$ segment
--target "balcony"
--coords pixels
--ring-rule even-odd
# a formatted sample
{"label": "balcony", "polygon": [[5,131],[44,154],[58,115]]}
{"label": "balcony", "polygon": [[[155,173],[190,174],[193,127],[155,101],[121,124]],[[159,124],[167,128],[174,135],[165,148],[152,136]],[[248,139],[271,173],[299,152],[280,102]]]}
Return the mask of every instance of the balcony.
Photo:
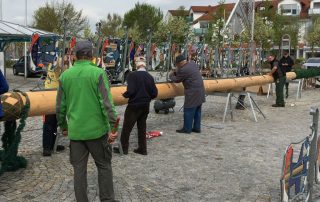
{"label": "balcony", "polygon": [[283,2],[278,5],[278,14],[286,16],[299,16],[301,11],[301,7],[300,4],[294,4]]}
{"label": "balcony", "polygon": [[320,14],[320,8],[315,8],[313,9],[309,9],[308,13],[309,15]]}

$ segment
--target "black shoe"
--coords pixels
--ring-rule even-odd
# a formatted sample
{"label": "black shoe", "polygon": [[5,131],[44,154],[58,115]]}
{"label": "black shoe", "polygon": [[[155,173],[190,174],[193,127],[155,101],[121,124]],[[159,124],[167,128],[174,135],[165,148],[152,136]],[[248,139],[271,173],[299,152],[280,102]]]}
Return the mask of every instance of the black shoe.
{"label": "black shoe", "polygon": [[[119,147],[113,147],[113,152],[116,153],[120,154],[120,150]],[[126,155],[128,154],[128,150],[123,150],[123,154]]]}
{"label": "black shoe", "polygon": [[240,110],[245,110],[245,107],[241,106],[241,105],[237,106],[234,108]]}
{"label": "black shoe", "polygon": [[45,156],[51,156],[52,155],[52,151],[48,149],[44,149],[43,152],[43,156],[47,157]]}
{"label": "black shoe", "polygon": [[61,151],[65,150],[65,147],[61,145],[57,145],[56,151]]}
{"label": "black shoe", "polygon": [[192,132],[199,133],[201,133],[201,130],[192,129]]}
{"label": "black shoe", "polygon": [[285,107],[284,103],[283,105],[275,104],[274,104],[273,103],[272,107]]}
{"label": "black shoe", "polygon": [[179,129],[175,131],[178,133],[183,133],[190,134],[192,132],[188,132],[183,129]]}
{"label": "black shoe", "polygon": [[143,155],[147,155],[147,151],[142,151],[139,149],[134,149],[134,153],[140,154]]}

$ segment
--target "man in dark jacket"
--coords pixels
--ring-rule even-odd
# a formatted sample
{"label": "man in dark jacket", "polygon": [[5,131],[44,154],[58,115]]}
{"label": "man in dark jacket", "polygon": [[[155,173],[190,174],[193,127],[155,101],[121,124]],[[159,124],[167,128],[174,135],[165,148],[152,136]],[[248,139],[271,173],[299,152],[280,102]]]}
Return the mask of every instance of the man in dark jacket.
{"label": "man in dark jacket", "polygon": [[[294,66],[294,61],[292,59],[289,55],[288,51],[284,51],[283,53],[283,57],[281,58],[279,62],[281,67],[284,68],[286,72],[290,72],[292,69],[293,64]],[[286,82],[285,86],[286,88],[286,98],[288,98],[288,92],[289,82]]]}
{"label": "man in dark jacket", "polygon": [[[135,153],[143,155],[147,155],[146,134],[146,122],[149,112],[149,108],[151,100],[157,97],[158,93],[157,89],[155,85],[154,79],[146,70],[146,61],[144,57],[140,56],[135,59],[135,63],[138,70],[134,72],[129,74],[127,80],[127,91],[122,95],[126,98],[129,98],[128,104],[125,111],[123,126],[121,134],[121,143],[124,154],[128,154],[129,144],[129,140],[130,134],[136,122],[137,123],[138,133],[138,148],[134,150]],[[114,152],[119,152],[116,148]]]}
{"label": "man in dark jacket", "polygon": [[176,57],[176,61],[177,71],[171,72],[170,77],[171,81],[177,83],[182,82],[184,87],[185,100],[184,103],[184,124],[182,129],[176,130],[176,132],[181,133],[189,133],[193,132],[200,133],[201,131],[201,109],[202,105],[205,101],[205,91],[202,77],[198,67],[196,63],[192,61],[188,62],[187,61],[182,54]]}
{"label": "man in dark jacket", "polygon": [[283,91],[286,80],[286,73],[285,69],[281,66],[276,58],[276,55],[274,54],[270,54],[268,58],[268,62],[270,63],[271,67],[271,72],[268,73],[268,75],[273,76],[275,84],[276,84],[276,104],[273,104],[272,107],[285,107],[284,96]]}

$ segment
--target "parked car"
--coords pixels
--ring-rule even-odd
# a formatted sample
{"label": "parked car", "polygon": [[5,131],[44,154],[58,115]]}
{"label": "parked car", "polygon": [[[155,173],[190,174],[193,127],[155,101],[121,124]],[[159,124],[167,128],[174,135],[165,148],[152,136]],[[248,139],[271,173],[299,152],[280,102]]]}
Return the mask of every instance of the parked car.
{"label": "parked car", "polygon": [[[44,70],[41,68],[35,66],[31,61],[29,55],[27,58],[27,77],[38,74],[43,73]],[[20,73],[25,73],[25,66],[24,68],[25,62],[25,58],[23,55],[13,66],[13,73],[14,75],[18,75]]]}
{"label": "parked car", "polygon": [[303,64],[304,68],[308,69],[315,68],[320,68],[320,57],[316,57],[312,58],[307,59],[307,61]]}

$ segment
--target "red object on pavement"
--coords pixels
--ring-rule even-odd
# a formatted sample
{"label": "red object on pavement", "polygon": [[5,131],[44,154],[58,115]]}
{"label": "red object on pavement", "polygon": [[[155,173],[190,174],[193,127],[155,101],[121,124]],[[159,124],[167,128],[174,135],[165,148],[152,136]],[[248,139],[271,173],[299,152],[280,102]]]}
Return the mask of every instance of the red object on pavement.
{"label": "red object on pavement", "polygon": [[164,133],[161,131],[150,131],[146,133],[146,138],[149,139],[156,137],[158,137],[162,135]]}

